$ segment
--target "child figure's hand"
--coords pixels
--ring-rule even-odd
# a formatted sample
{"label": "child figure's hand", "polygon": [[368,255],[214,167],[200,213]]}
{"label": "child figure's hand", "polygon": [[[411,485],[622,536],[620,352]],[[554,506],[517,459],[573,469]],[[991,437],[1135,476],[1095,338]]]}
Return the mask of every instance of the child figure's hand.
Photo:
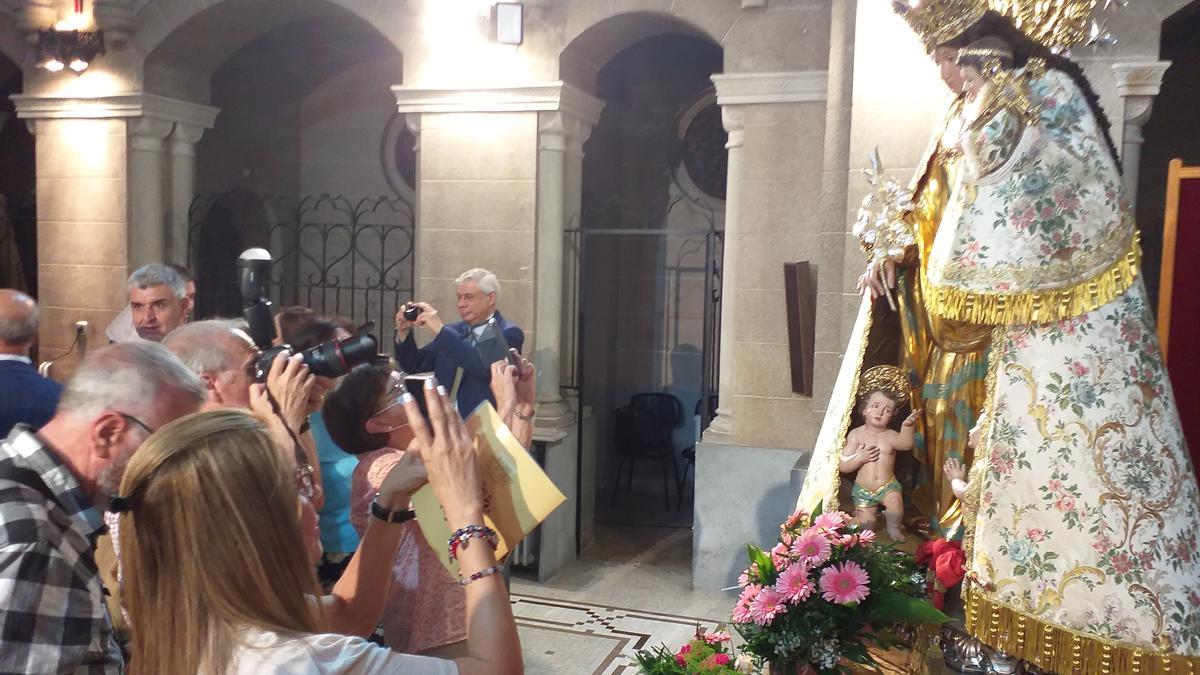
{"label": "child figure's hand", "polygon": [[916,409],[911,412],[902,423],[902,427],[910,427],[914,425],[919,416],[923,409]]}
{"label": "child figure's hand", "polygon": [[860,444],[855,454],[861,454],[861,461],[863,465],[878,461],[880,457],[880,449],[876,446],[867,446],[864,444]]}
{"label": "child figure's hand", "polygon": [[946,477],[952,481],[965,481],[966,473],[965,469],[961,462],[955,458],[949,458],[945,461],[943,469]]}

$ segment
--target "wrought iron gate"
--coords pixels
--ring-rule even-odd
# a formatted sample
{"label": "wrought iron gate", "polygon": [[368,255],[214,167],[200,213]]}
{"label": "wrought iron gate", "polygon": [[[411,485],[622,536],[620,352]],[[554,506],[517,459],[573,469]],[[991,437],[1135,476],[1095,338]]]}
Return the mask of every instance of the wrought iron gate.
{"label": "wrought iron gate", "polygon": [[[718,383],[721,292],[724,231],[717,229],[715,213],[708,206],[683,198],[676,198],[641,215],[630,214],[617,199],[598,205],[585,205],[584,211],[590,213],[589,222],[597,224],[610,222],[626,225],[622,227],[589,226],[580,228],[576,222],[566,230],[567,285],[566,294],[573,299],[574,314],[568,319],[564,341],[575,344],[573,363],[564,364],[564,386],[579,391],[583,389],[584,369],[582,358],[585,348],[584,339],[590,313],[584,302],[584,284],[591,282],[588,249],[599,239],[657,239],[671,249],[662,251],[664,272],[672,279],[664,290],[668,295],[663,304],[672,308],[667,314],[673,318],[665,336],[667,345],[676,346],[681,343],[679,322],[685,300],[683,288],[685,279],[703,277],[702,314],[701,374],[699,391],[701,427],[706,428],[714,415]],[[669,226],[674,209],[687,209],[691,219],[704,226],[684,228]]]}
{"label": "wrought iron gate", "polygon": [[360,324],[372,320],[382,345],[390,344],[394,334],[394,315],[399,305],[411,299],[414,286],[414,257],[415,213],[411,203],[399,197],[360,198],[322,194],[299,199],[237,190],[196,197],[189,211],[188,264],[197,274],[197,313],[198,317],[240,316],[242,308],[235,260],[244,249],[257,246],[269,249],[275,261],[270,281],[270,296],[277,306],[303,305],[322,315],[347,317]]}

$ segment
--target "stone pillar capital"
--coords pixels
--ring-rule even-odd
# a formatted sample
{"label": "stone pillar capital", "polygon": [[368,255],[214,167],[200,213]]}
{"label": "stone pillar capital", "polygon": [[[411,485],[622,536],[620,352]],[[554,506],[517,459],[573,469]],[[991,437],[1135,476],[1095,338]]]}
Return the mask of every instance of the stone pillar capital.
{"label": "stone pillar capital", "polygon": [[198,125],[181,122],[176,122],[170,137],[170,155],[175,156],[195,156],[195,145],[203,135],[206,129]]}
{"label": "stone pillar capital", "polygon": [[734,106],[722,106],[721,112],[722,118],[722,124],[728,135],[728,139],[726,145],[728,149],[738,148],[743,145],[744,129],[744,112],[740,107]]}
{"label": "stone pillar capital", "polygon": [[93,16],[98,28],[104,31],[106,40],[116,49],[123,49],[128,43],[132,34],[137,26],[137,14],[135,10],[133,0],[94,0],[93,7]]}
{"label": "stone pillar capital", "polygon": [[138,92],[90,97],[73,97],[30,95],[12,96],[19,117],[25,119],[87,119],[146,118],[159,120],[172,124],[179,122],[208,129],[212,127],[219,112],[217,108],[182,100]]}
{"label": "stone pillar capital", "polygon": [[1123,97],[1132,96],[1147,96],[1154,97],[1159,93],[1165,73],[1172,64],[1168,61],[1157,61],[1153,62],[1131,62],[1113,63],[1112,68],[1116,81],[1118,94]]}
{"label": "stone pillar capital", "polygon": [[162,150],[165,139],[170,135],[175,125],[169,121],[147,117],[140,117],[128,119],[127,127],[132,149],[137,150],[157,151]]}
{"label": "stone pillar capital", "polygon": [[1143,126],[1149,120],[1153,107],[1154,98],[1159,94],[1165,73],[1172,63],[1168,61],[1116,63],[1112,65],[1118,92],[1122,99],[1121,157],[1125,165],[1123,181],[1127,197],[1132,204],[1137,192],[1141,145],[1144,140],[1142,133]]}
{"label": "stone pillar capital", "polygon": [[435,88],[400,85],[391,87],[397,102],[397,111],[405,113],[551,112],[558,111],[579,118],[593,125],[598,121],[604,102],[570,84],[562,81],[554,81],[502,87],[476,88]]}

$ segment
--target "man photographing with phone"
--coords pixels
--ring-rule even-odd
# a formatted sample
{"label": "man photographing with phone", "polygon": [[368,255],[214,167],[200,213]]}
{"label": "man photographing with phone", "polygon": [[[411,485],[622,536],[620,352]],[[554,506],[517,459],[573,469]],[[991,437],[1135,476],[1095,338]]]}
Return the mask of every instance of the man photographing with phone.
{"label": "man photographing with phone", "polygon": [[[445,325],[437,310],[427,303],[413,302],[401,307],[395,317],[396,340],[395,356],[400,368],[409,373],[434,372],[438,380],[450,387],[457,383],[456,403],[461,414],[466,418],[484,399],[496,404],[490,388],[492,363],[507,358],[509,349],[523,350],[524,332],[514,323],[504,318],[497,308],[500,289],[496,275],[484,269],[476,268],[463,273],[457,280],[457,308],[461,321]],[[417,348],[412,326],[425,327],[434,339],[423,348]]]}

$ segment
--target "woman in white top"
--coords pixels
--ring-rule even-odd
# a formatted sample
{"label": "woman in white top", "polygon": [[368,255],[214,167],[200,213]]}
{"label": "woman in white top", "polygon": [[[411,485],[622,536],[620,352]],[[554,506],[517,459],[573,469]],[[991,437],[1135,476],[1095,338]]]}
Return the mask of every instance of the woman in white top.
{"label": "woman in white top", "polygon": [[[130,459],[118,500],[124,544],[121,553],[133,638],[130,671],[133,675],[167,673],[522,673],[519,639],[492,545],[475,530],[458,547],[458,560],[469,581],[466,585],[467,656],[451,661],[395,653],[359,638],[325,633],[326,619],[312,565],[320,553],[316,514],[306,497],[312,482],[297,479],[295,460],[277,447],[260,419],[231,409],[192,415],[163,426]],[[409,454],[422,460],[451,527],[465,531],[483,525],[482,500],[472,441],[443,389],[425,391],[430,420],[424,421],[410,394],[402,399],[416,438]],[[410,499],[397,490],[379,512],[403,509]]]}

